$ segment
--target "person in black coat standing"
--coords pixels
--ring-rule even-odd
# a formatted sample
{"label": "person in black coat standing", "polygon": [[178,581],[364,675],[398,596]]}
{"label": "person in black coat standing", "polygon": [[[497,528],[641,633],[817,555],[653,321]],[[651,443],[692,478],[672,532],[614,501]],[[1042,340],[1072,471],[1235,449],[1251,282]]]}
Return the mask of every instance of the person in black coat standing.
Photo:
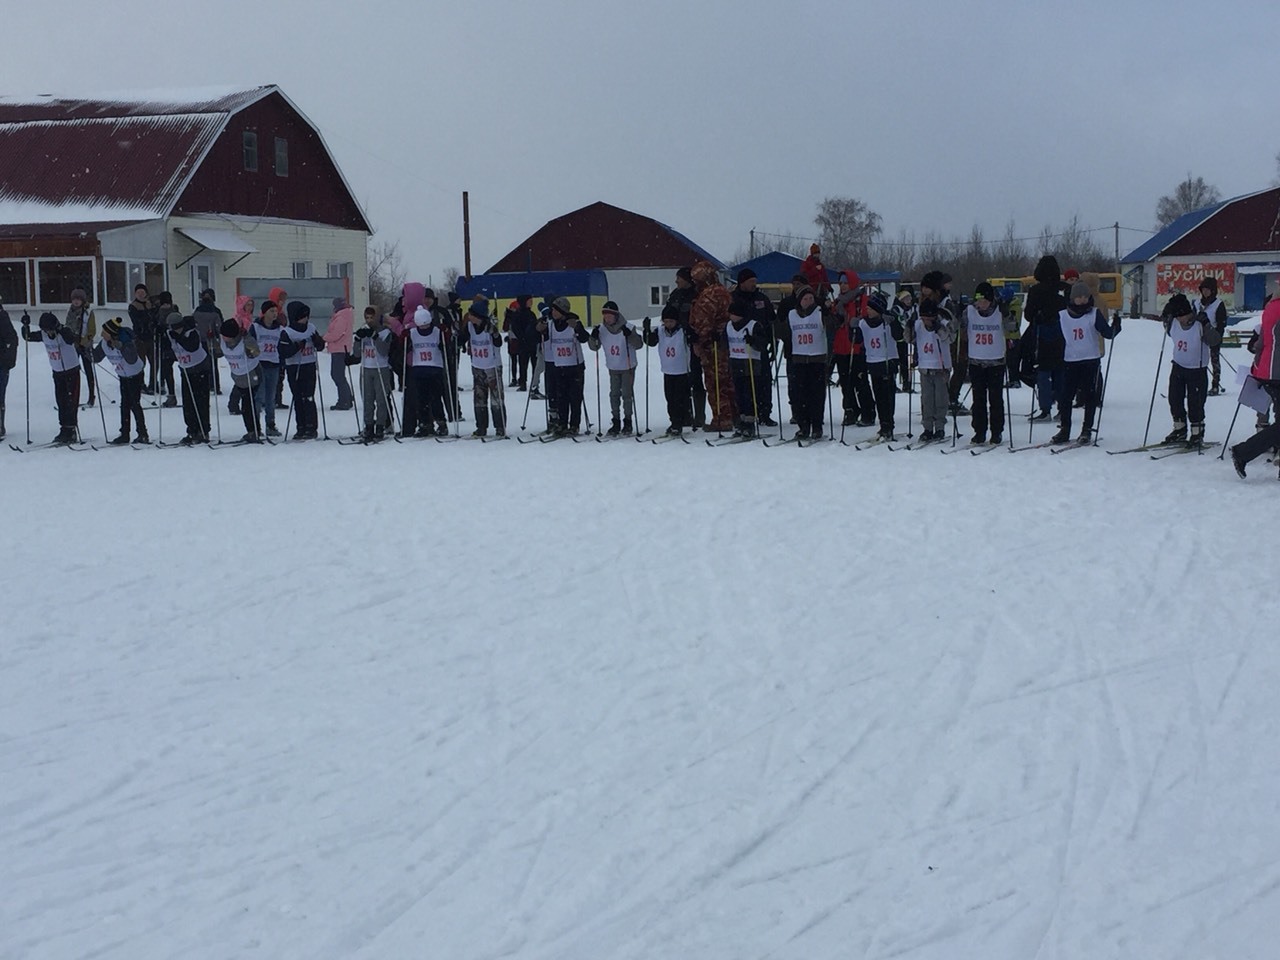
{"label": "person in black coat standing", "polygon": [[6,432],[5,421],[5,401],[10,371],[15,368],[19,338],[10,318],[0,301],[0,440],[4,437]]}
{"label": "person in black coat standing", "polygon": [[1032,419],[1041,420],[1051,419],[1053,401],[1063,388],[1063,364],[1061,330],[1058,316],[1068,305],[1069,285],[1062,280],[1059,263],[1053,255],[1045,255],[1037,263],[1033,275],[1037,282],[1028,290],[1024,304],[1024,317],[1030,326],[1022,335],[1022,379],[1029,386],[1036,388],[1039,409]]}
{"label": "person in black coat standing", "polygon": [[516,360],[512,374],[518,391],[527,391],[529,366],[534,363],[540,344],[540,339],[536,327],[538,318],[530,306],[532,298],[531,294],[521,294],[516,297],[516,309],[510,311],[507,326],[516,346]]}

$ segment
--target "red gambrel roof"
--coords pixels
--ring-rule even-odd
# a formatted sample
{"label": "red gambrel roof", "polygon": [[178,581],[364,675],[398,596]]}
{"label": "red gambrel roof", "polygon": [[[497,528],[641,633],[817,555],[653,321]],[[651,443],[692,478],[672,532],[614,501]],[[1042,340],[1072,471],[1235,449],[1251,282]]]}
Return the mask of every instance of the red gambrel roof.
{"label": "red gambrel roof", "polygon": [[1199,224],[1159,252],[1158,256],[1201,257],[1213,255],[1280,251],[1280,186],[1228,200]]}
{"label": "red gambrel roof", "polygon": [[604,269],[677,268],[704,259],[723,270],[719,260],[670,227],[655,220],[603,202],[597,202],[552,220],[491,267],[489,273]]}
{"label": "red gambrel roof", "polygon": [[168,216],[208,152],[236,113],[281,90],[273,84],[239,90],[192,90],[160,91],[85,99],[66,99],[46,96],[24,99],[0,97],[0,224],[28,224],[63,221],[141,220]]}

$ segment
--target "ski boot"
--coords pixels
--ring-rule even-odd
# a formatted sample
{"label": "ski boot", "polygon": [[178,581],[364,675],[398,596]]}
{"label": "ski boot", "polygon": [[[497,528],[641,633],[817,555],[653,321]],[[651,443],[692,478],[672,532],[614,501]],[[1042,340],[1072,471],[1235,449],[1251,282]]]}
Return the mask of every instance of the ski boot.
{"label": "ski boot", "polygon": [[1187,439],[1187,424],[1182,421],[1175,421],[1173,428],[1169,434],[1165,437],[1162,443],[1167,444],[1175,444],[1184,443]]}

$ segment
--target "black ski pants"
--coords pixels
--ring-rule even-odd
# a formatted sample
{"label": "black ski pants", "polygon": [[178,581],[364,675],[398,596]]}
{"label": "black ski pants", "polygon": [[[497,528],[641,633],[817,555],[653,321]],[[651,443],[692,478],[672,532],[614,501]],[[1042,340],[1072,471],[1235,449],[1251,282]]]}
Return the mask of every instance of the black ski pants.
{"label": "black ski pants", "polygon": [[585,364],[579,364],[571,366],[560,366],[556,368],[556,408],[560,427],[567,427],[576,434],[580,429],[582,416],[584,386],[585,382]]}
{"label": "black ski pants", "polygon": [[286,374],[289,384],[292,400],[295,420],[297,425],[295,433],[313,433],[318,431],[318,416],[315,398],[317,378],[317,363],[301,363],[293,366],[286,365]]}
{"label": "black ski pants", "polygon": [[1006,417],[1004,399],[1005,366],[1002,361],[999,365],[988,365],[973,363],[968,364],[969,377],[972,388],[972,425],[975,435],[986,435],[989,429],[992,436],[1003,435]]}
{"label": "black ski pants", "polygon": [[838,355],[834,358],[842,397],[843,411],[855,418],[866,419],[875,415],[874,401],[871,388],[867,378],[867,364],[863,355]]}
{"label": "black ski pants", "polygon": [[827,375],[827,358],[817,357],[816,362],[793,357],[791,375],[792,379],[793,411],[798,429],[805,431],[822,431],[825,419],[824,414],[825,390],[828,382]]}
{"label": "black ski pants", "polygon": [[1072,410],[1074,399],[1079,398],[1083,405],[1083,415],[1082,430],[1092,431],[1097,408],[1098,394],[1100,383],[1100,359],[1064,362],[1062,388],[1057,400],[1060,413],[1060,426],[1063,432],[1070,434],[1072,426]]}
{"label": "black ski pants", "polygon": [[210,435],[210,360],[206,361],[192,368],[180,367],[183,415],[188,437],[193,439],[208,440]]}
{"label": "black ski pants", "polygon": [[670,425],[675,427],[686,428],[692,425],[692,409],[690,395],[690,374],[667,374],[663,376],[664,384],[664,393]]}
{"label": "black ski pants", "polygon": [[1205,405],[1208,387],[1208,371],[1204,368],[1188,369],[1172,363],[1168,387],[1168,394],[1170,410],[1173,420],[1178,423],[1185,423],[1189,421],[1193,424],[1203,424],[1205,417]]}
{"label": "black ski pants", "polygon": [[121,434],[126,437],[130,435],[131,423],[136,424],[136,432],[138,436],[144,437],[148,435],[141,399],[144,375],[141,371],[137,375],[119,378],[120,397]]}
{"label": "black ski pants", "polygon": [[881,431],[892,431],[894,427],[894,419],[896,400],[895,379],[896,371],[890,362],[867,363],[868,375],[874,399],[876,412]]}

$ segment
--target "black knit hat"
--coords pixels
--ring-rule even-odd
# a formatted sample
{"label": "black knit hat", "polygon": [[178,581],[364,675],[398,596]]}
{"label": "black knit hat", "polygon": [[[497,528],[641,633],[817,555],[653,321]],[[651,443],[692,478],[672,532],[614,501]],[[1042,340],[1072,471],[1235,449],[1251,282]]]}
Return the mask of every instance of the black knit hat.
{"label": "black knit hat", "polygon": [[664,320],[668,319],[679,320],[679,315],[678,310],[673,306],[668,305],[664,307],[661,313],[661,319]]}
{"label": "black knit hat", "polygon": [[220,333],[223,337],[230,338],[234,338],[240,335],[241,331],[239,325],[235,319],[228,318],[220,325]]}
{"label": "black knit hat", "polygon": [[981,282],[976,286],[975,291],[974,298],[991,301],[995,301],[995,293],[992,284],[985,282]]}
{"label": "black knit hat", "polygon": [[757,278],[757,274],[749,268],[744,268],[737,273],[737,283],[742,284],[747,280]]}
{"label": "black knit hat", "polygon": [[1178,293],[1171,297],[1166,306],[1166,313],[1174,318],[1190,315],[1194,312],[1192,307],[1187,297],[1184,294]]}
{"label": "black knit hat", "polygon": [[1202,291],[1206,290],[1210,290],[1212,296],[1216,296],[1218,292],[1218,283],[1216,277],[1211,276],[1207,276],[1202,279],[1198,289]]}
{"label": "black knit hat", "polygon": [[602,313],[620,314],[620,311],[616,302],[611,300],[605,302],[601,309]]}
{"label": "black knit hat", "polygon": [[40,329],[51,332],[55,330],[59,327],[59,321],[56,315],[50,312],[45,312],[40,317],[38,323]]}
{"label": "black knit hat", "polygon": [[677,270],[676,275],[678,279],[682,279],[691,284],[694,283],[691,270],[689,267],[682,267]]}
{"label": "black knit hat", "polygon": [[117,316],[106,321],[103,325],[103,334],[114,339],[118,336],[122,327],[122,320]]}

